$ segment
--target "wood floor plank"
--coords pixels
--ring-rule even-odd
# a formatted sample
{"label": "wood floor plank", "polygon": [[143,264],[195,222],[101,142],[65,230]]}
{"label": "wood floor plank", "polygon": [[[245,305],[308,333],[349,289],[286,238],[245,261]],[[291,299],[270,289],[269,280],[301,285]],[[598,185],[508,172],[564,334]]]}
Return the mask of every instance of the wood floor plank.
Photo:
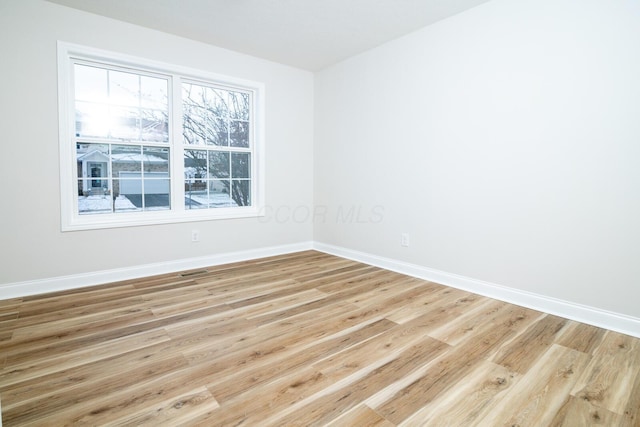
{"label": "wood floor plank", "polygon": [[163,342],[170,341],[170,338],[163,329],[149,331],[104,342],[100,342],[74,349],[58,354],[45,354],[38,358],[32,358],[22,363],[12,363],[11,368],[0,371],[0,387],[6,387],[19,381],[42,377],[53,372],[63,371],[80,365],[95,362],[122,354],[124,349],[130,350],[137,350]]}
{"label": "wood floor plank", "polygon": [[159,304],[153,304],[145,303],[145,307],[149,308],[157,318],[165,318],[180,314],[185,312],[189,312],[207,308],[214,306],[221,306],[223,305],[216,296],[213,296],[208,292],[200,294],[199,292],[195,294],[188,292],[185,294],[185,298],[180,298],[171,302]]}
{"label": "wood floor plank", "polygon": [[305,426],[313,424],[321,425],[330,421],[346,411],[352,408],[375,393],[379,389],[389,386],[399,378],[405,376],[425,363],[431,362],[447,349],[447,345],[429,337],[426,337],[418,343],[406,349],[396,357],[379,366],[352,382],[347,381],[340,383],[332,390],[317,397],[312,396],[306,401],[302,401],[296,411],[288,414],[281,418],[276,417],[267,421],[286,425]]}
{"label": "wood floor plank", "polygon": [[605,330],[316,251],[301,252],[119,282],[111,284],[0,301],[0,396],[3,426],[101,425],[234,426],[327,425],[336,426],[567,426],[598,425],[636,427],[640,424],[640,339]]}
{"label": "wood floor plank", "polygon": [[418,411],[397,425],[404,426],[436,426],[440,427],[449,426],[467,426],[472,424],[484,408],[502,398],[520,377],[517,373],[512,372],[502,366],[486,361],[480,361],[475,368],[452,386],[451,392],[441,393],[429,402],[425,402]]}
{"label": "wood floor plank", "polygon": [[[291,343],[302,345],[323,338],[348,325],[355,325],[368,320],[373,321],[381,318],[374,313],[362,310],[355,312],[353,307],[344,304],[312,317],[295,319],[296,321],[283,321],[262,327],[254,320],[240,318],[233,321],[226,321],[222,318],[220,323],[196,332],[197,336],[206,333],[208,337],[216,338],[195,346],[191,344],[183,349],[183,353],[192,365],[209,362],[220,363],[220,369],[246,364],[248,360],[257,360],[282,351]],[[328,319],[334,320],[328,324]],[[178,337],[177,341],[184,341]]]}
{"label": "wood floor plank", "polygon": [[[323,311],[330,307],[344,303],[353,306],[353,304],[347,301],[350,297],[362,291],[364,288],[382,286],[385,281],[381,281],[376,277],[372,277],[369,282],[354,287],[350,287],[331,293],[325,298],[321,300],[306,303],[284,311],[268,313],[255,318],[261,325],[265,325],[276,322],[281,322],[288,319],[290,321],[298,317],[308,316],[309,313]],[[372,309],[382,315],[380,312],[388,307],[378,304]]]}
{"label": "wood floor plank", "polygon": [[619,415],[602,408],[592,405],[589,401],[569,395],[549,425],[556,427],[573,427],[596,426],[618,426],[622,425],[622,417]]}
{"label": "wood floor plank", "polygon": [[212,316],[227,309],[223,306],[214,306],[194,311],[178,314],[170,317],[145,321],[123,321],[118,328],[95,328],[89,333],[68,337],[60,336],[56,339],[56,335],[48,336],[44,339],[35,342],[9,341],[2,349],[7,355],[7,364],[18,363],[24,363],[29,360],[43,358],[50,354],[63,353],[75,348],[79,348],[101,342],[133,335],[175,324],[179,325],[185,322],[193,322],[194,318]]}
{"label": "wood floor plank", "polygon": [[593,326],[575,322],[571,322],[562,332],[556,342],[556,343],[588,354],[592,354],[602,340],[607,330]]}
{"label": "wood floor plank", "polygon": [[24,300],[24,298],[12,298],[8,299],[0,300],[0,313],[3,313],[7,311],[14,311],[23,304]]}
{"label": "wood floor plank", "polygon": [[422,295],[406,303],[393,312],[388,315],[388,318],[398,323],[405,323],[424,314],[426,310],[430,310],[434,306],[441,306],[446,303],[458,301],[461,303],[467,302],[464,299],[468,294],[462,291],[454,290],[439,285],[434,287],[428,282],[425,287],[426,292]]}
{"label": "wood floor plank", "polygon": [[259,304],[254,304],[241,311],[246,318],[251,319],[264,315],[269,315],[284,312],[290,313],[290,310],[305,304],[317,302],[324,299],[329,295],[316,289],[309,289],[284,296],[280,298],[276,298]]}
{"label": "wood floor plank", "polygon": [[100,341],[103,336],[107,339],[130,335],[126,333],[113,336],[102,331],[118,331],[129,330],[140,332],[145,331],[141,327],[138,331],[138,325],[153,321],[153,317],[144,313],[132,317],[128,317],[104,323],[114,328],[100,328],[104,325],[91,325],[94,327],[81,327],[76,330],[68,330],[57,333],[45,326],[43,328],[50,332],[36,339],[31,340],[27,339],[17,340],[12,339],[2,350],[7,358],[7,363],[16,364],[22,364],[67,352],[77,347],[79,343],[90,345]]}
{"label": "wood floor plank", "polygon": [[184,367],[176,367],[176,368],[158,375],[149,376],[145,379],[134,382],[125,388],[126,392],[115,390],[109,393],[98,393],[88,396],[85,400],[61,407],[51,413],[47,414],[43,424],[47,426],[58,425],[89,426],[99,426],[113,422],[129,414],[136,413],[161,406],[168,400],[180,401],[181,396],[198,391],[202,387],[197,381],[198,372],[189,370]]}
{"label": "wood floor plank", "polygon": [[[17,323],[19,313],[16,311],[7,311],[0,313],[0,346],[2,341],[7,341],[11,339],[14,335]],[[2,356],[1,359],[5,359]]]}
{"label": "wood floor plank", "polygon": [[[307,368],[300,368],[300,370],[284,369],[284,373],[275,380],[265,384],[262,393],[266,393],[269,397],[268,402],[259,398],[261,390],[253,388],[239,398],[233,399],[220,408],[220,412],[214,412],[211,416],[200,420],[205,425],[236,425],[240,423],[244,425],[252,425],[263,424],[266,416],[271,414],[279,408],[286,407],[301,399],[304,395],[320,389],[332,383],[316,371],[307,371]],[[346,341],[347,337],[337,337],[338,342]],[[312,348],[308,350],[312,354],[316,353]],[[308,374],[296,374],[296,372],[308,372]],[[257,398],[252,398],[254,394]],[[271,369],[270,365],[267,370]]]}
{"label": "wood floor plank", "polygon": [[57,320],[50,320],[25,327],[16,328],[13,337],[13,342],[47,343],[53,341],[57,341],[63,338],[70,338],[90,334],[94,331],[114,328],[118,328],[122,325],[127,325],[146,321],[154,319],[153,313],[148,309],[141,307],[141,302],[138,302],[138,308],[128,308],[112,310],[107,312],[93,313],[75,316]]}
{"label": "wood floor plank", "polygon": [[220,406],[206,387],[199,387],[180,395],[172,397],[156,404],[146,408],[139,412],[130,414],[112,421],[106,422],[103,426],[121,426],[125,425],[136,426],[146,425],[163,426],[189,425],[201,415],[215,410]]}
{"label": "wood floor plank", "polygon": [[628,427],[636,426],[640,425],[640,374],[636,376],[636,377],[627,401],[622,416],[621,426]]}
{"label": "wood floor plank", "polygon": [[[353,280],[355,272],[355,277],[362,276],[362,273],[367,274],[371,272],[371,268],[355,262],[350,262],[345,265],[338,268],[329,268],[325,265],[320,269],[309,274],[295,274],[295,280],[302,283],[311,283],[319,289],[324,285],[326,286],[337,281],[341,278],[348,278],[349,280]],[[342,259],[341,263],[345,261]]]}
{"label": "wood floor plank", "polygon": [[120,309],[129,308],[141,308],[141,299],[138,295],[134,296],[111,300],[93,304],[88,304],[80,303],[75,306],[57,310],[48,310],[40,311],[36,313],[32,312],[30,316],[20,310],[20,327],[25,328],[34,325],[42,325],[49,322],[75,318],[80,316]]}
{"label": "wood floor plank", "polygon": [[[376,276],[380,277],[380,270],[375,267],[362,264],[359,264],[352,267],[352,269],[348,271],[342,271],[338,273],[334,272],[328,272],[315,278],[303,277],[296,276],[295,280],[306,284],[324,292],[333,292],[340,289],[341,287],[350,286],[366,279],[370,278],[372,274],[376,274]],[[394,277],[391,273],[388,277]]]}
{"label": "wood floor plank", "polygon": [[633,392],[633,388],[640,371],[640,358],[637,354],[640,350],[640,340],[614,332],[608,331],[603,340],[601,345],[596,349],[589,365],[583,372],[571,393],[575,397],[589,401],[593,405],[598,406],[618,414],[623,414],[628,401]]}
{"label": "wood floor plank", "polygon": [[149,292],[179,288],[184,289],[197,284],[193,281],[180,278],[171,278],[173,279],[155,285],[152,291],[145,289],[137,288],[131,285],[124,286],[104,287],[99,287],[95,290],[87,288],[77,292],[69,291],[54,294],[51,298],[43,298],[33,299],[25,302],[21,308],[20,313],[21,317],[40,316],[44,314],[63,310],[72,309],[79,304],[86,306],[99,306],[114,300],[121,301],[123,298],[143,295]]}
{"label": "wood floor plank", "polygon": [[[209,354],[205,357],[202,351],[195,355],[184,352],[189,362],[193,365],[206,363],[212,369],[212,373],[207,376],[207,384],[211,384],[226,376],[228,372],[233,372],[246,366],[265,363],[276,358],[282,358],[290,355],[289,349],[294,345],[300,347],[315,341],[327,338],[342,329],[347,329],[360,324],[382,320],[374,312],[363,310],[346,312],[330,321],[311,322],[306,326],[299,329],[283,325],[288,328],[278,334],[278,330],[274,330],[276,338],[269,340],[262,339],[255,345],[241,348],[241,350],[230,353],[228,352],[216,358],[211,358]],[[212,351],[208,349],[204,351]]]}
{"label": "wood floor plank", "polygon": [[337,419],[328,423],[327,426],[334,427],[348,427],[357,426],[380,427],[393,427],[394,425],[372,409],[365,405],[360,405],[358,406]]}
{"label": "wood floor plank", "polygon": [[[148,375],[155,374],[160,369],[169,369],[168,366],[186,366],[187,362],[181,354],[173,349],[171,341],[167,341],[117,355],[104,359],[59,370],[55,368],[35,378],[26,378],[2,384],[4,406],[7,408],[43,400],[42,407],[59,402],[54,402],[50,397],[64,392],[66,388],[73,389],[73,395],[69,398],[76,399],[83,388],[89,393],[94,393],[95,384],[102,383],[100,391],[104,392],[108,386],[118,387],[118,379],[123,375],[122,381],[128,382],[136,375]],[[38,396],[33,396],[33,389],[38,389]]]}
{"label": "wood floor plank", "polygon": [[497,322],[511,329],[520,331],[524,330],[541,316],[540,312],[512,305],[499,301],[487,299],[472,310],[466,310],[454,321],[445,324],[430,333],[431,336],[451,345],[456,345],[471,336],[483,331],[487,323],[495,324]]}
{"label": "wood floor plank", "polygon": [[332,354],[337,353],[383,333],[393,328],[396,324],[386,319],[382,319],[371,323],[367,324],[346,334],[341,334],[308,347],[301,347],[296,344],[291,346],[286,353],[256,366],[227,375],[222,379],[208,385],[209,389],[213,391],[214,395],[219,402],[224,402],[258,385],[276,378],[285,372],[294,370],[322,359]]}
{"label": "wood floor plank", "polygon": [[525,373],[552,344],[560,331],[568,322],[568,320],[552,315],[546,315],[523,332],[519,337],[506,347],[494,358],[494,362],[502,365],[514,371],[521,373]]}
{"label": "wood floor plank", "polygon": [[435,291],[430,287],[426,286],[426,283],[417,279],[409,278],[400,278],[396,277],[396,280],[400,279],[402,283],[390,280],[386,282],[381,286],[373,289],[369,291],[361,292],[357,295],[346,300],[360,307],[365,307],[374,304],[380,304],[381,300],[394,301],[401,299],[405,301],[405,305],[413,302],[415,296],[409,296],[405,297],[401,294],[406,293],[417,292],[421,295],[433,293]]}
{"label": "wood floor plank", "polygon": [[288,410],[303,400],[332,386],[334,383],[318,372],[308,367],[288,372],[280,376],[275,380],[253,389],[225,403],[215,410],[200,416],[194,420],[193,425],[204,426],[266,426],[270,425],[279,426],[278,422],[268,423],[267,419]]}
{"label": "wood floor plank", "polygon": [[340,279],[325,276],[321,277],[323,283],[318,285],[318,280],[310,281],[305,283],[315,286],[318,290],[332,294],[343,293],[348,289],[351,297],[359,295],[363,292],[374,291],[375,289],[383,287],[394,281],[399,279],[398,275],[392,272],[371,270],[372,267],[361,271],[360,274],[353,276],[347,276]]}
{"label": "wood floor plank", "polygon": [[590,357],[584,353],[553,344],[528,372],[521,377],[502,399],[486,407],[472,425],[481,426],[506,425],[515,426],[549,426],[562,407],[565,399],[577,380],[577,374],[585,369]]}
{"label": "wood floor plank", "polygon": [[372,339],[330,356],[314,364],[314,367],[325,375],[331,377],[336,373],[343,376],[345,372],[353,373],[372,365],[383,362],[394,356],[420,341],[424,337],[437,321],[430,313],[401,325],[394,327]]}
{"label": "wood floor plank", "polygon": [[[135,387],[151,378],[155,378],[164,373],[172,373],[188,365],[180,355],[170,354],[150,361],[144,357],[137,362],[127,360],[124,365],[118,363],[111,366],[99,367],[89,366],[43,377],[50,387],[43,387],[41,382],[34,384],[20,384],[3,395],[3,419],[6,415],[7,422],[19,424],[41,418],[56,426],[55,418],[65,418],[70,414],[84,413],[89,412],[92,416],[103,411],[101,407],[92,407],[94,403],[102,401],[106,395],[114,395],[122,397],[120,390]],[[39,389],[37,398],[28,398],[35,388]],[[77,425],[79,418],[72,421]]]}
{"label": "wood floor plank", "polygon": [[373,406],[375,410],[394,423],[399,424],[418,411],[423,406],[447,391],[457,383],[480,367],[486,356],[513,335],[513,331],[506,327],[493,327],[485,333],[466,340],[459,346],[450,349],[443,357],[438,359],[423,375],[398,391],[389,399],[381,405]]}
{"label": "wood floor plank", "polygon": [[309,290],[308,286],[288,279],[280,284],[272,284],[268,292],[248,298],[244,298],[233,301],[229,301],[228,304],[234,309],[266,303],[282,298],[285,298],[295,294]]}

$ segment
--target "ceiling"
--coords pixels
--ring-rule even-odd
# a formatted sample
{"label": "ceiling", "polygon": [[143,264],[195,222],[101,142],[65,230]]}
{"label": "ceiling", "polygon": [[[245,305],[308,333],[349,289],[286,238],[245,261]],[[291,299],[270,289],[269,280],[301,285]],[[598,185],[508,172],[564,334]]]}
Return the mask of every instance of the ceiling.
{"label": "ceiling", "polygon": [[315,71],[485,2],[490,0],[48,0],[48,1],[169,33],[311,71]]}

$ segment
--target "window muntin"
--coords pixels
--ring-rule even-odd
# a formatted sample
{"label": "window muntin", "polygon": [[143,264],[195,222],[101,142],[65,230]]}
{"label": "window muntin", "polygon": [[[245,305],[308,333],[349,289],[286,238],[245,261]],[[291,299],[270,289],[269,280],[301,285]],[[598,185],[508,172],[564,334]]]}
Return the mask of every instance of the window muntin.
{"label": "window muntin", "polygon": [[168,65],[59,42],[61,133],[62,230],[87,229],[208,219],[259,216],[262,184],[257,181],[263,170],[258,159],[260,112],[262,84],[222,77],[177,66]]}

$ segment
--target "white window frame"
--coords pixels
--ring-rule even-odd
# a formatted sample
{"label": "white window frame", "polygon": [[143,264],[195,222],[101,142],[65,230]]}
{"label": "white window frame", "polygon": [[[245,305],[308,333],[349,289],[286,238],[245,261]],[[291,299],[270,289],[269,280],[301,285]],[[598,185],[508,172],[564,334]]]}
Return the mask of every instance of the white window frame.
{"label": "white window frame", "polygon": [[[79,45],[58,41],[59,150],[60,154],[61,230],[68,231],[136,226],[196,221],[256,217],[264,215],[264,162],[264,83],[230,77],[209,72]],[[87,61],[131,69],[136,72],[148,72],[168,77],[170,97],[169,106],[169,142],[166,146],[170,148],[171,210],[90,214],[79,215],[78,210],[74,84],[72,77],[72,71],[75,61]],[[182,133],[182,106],[180,102],[182,82],[200,81],[252,93],[252,101],[250,137],[251,157],[251,206],[198,209],[185,209],[184,149],[199,149],[200,145],[184,145]]]}

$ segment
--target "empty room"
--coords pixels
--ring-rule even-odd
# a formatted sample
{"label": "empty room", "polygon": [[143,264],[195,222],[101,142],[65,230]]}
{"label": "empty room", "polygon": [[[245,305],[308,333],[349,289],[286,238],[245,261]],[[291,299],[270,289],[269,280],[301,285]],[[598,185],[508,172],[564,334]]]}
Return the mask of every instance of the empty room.
{"label": "empty room", "polygon": [[0,426],[128,425],[245,426],[640,426],[640,1],[625,0],[0,0],[0,129],[4,153],[0,158],[2,205],[0,227]]}

